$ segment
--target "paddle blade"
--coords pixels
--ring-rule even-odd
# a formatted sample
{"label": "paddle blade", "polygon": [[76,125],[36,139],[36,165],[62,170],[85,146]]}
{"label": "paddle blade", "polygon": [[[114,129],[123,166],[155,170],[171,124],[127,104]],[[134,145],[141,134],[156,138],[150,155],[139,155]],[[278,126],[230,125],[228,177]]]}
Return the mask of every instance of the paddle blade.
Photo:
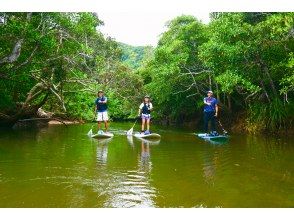
{"label": "paddle blade", "polygon": [[91,137],[93,133],[91,128],[90,131],[86,134],[90,137]]}
{"label": "paddle blade", "polygon": [[131,129],[127,131],[127,135],[130,136],[132,136],[133,132],[133,128],[131,128]]}

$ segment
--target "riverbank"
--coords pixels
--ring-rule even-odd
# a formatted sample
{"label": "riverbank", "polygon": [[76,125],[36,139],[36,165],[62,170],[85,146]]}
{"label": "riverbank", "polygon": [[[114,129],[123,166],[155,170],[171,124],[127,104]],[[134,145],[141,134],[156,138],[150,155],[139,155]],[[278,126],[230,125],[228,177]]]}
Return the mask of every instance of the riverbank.
{"label": "riverbank", "polygon": [[[271,135],[294,135],[294,128],[282,129],[278,129],[274,132],[271,132],[263,130],[255,129],[254,124],[251,124],[252,127],[249,127],[248,122],[244,116],[245,115],[239,115],[237,116],[231,116],[233,117],[224,116],[220,117],[219,121],[220,121],[224,129],[230,133],[239,134],[243,134],[266,135],[270,134]],[[68,117],[59,117],[57,118],[34,118],[22,120],[18,121],[13,127],[15,129],[21,129],[40,128],[49,126],[64,125],[80,124],[91,123],[97,123],[92,120],[88,120],[76,119]],[[172,127],[176,127],[185,129],[196,130],[200,131],[203,127],[203,119],[200,115],[199,117],[190,118],[189,122],[188,120],[183,120],[176,121],[174,120],[152,119],[151,124],[164,126],[172,128]],[[135,122],[137,118],[112,118],[110,123],[113,122]],[[222,129],[217,122],[217,128],[220,133]],[[136,124],[140,124],[139,119]]]}
{"label": "riverbank", "polygon": [[74,120],[63,120],[62,122],[57,120],[53,120],[55,119],[51,120],[48,122],[49,127],[51,125],[59,125],[66,124],[64,125],[79,124],[84,124],[85,122],[86,121]]}

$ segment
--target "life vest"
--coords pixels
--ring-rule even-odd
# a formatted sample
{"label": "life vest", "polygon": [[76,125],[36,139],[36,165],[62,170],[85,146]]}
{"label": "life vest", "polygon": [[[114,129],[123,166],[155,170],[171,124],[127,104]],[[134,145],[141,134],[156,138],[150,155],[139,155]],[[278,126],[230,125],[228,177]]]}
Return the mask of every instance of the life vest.
{"label": "life vest", "polygon": [[149,104],[144,103],[144,105],[142,109],[142,114],[150,114],[151,111],[147,108],[150,108],[150,104],[148,103]]}
{"label": "life vest", "polygon": [[105,101],[106,100],[104,96],[100,98],[99,96],[96,100],[97,111],[98,109],[99,112],[103,112],[107,110],[107,104],[105,103],[99,103],[99,101]]}

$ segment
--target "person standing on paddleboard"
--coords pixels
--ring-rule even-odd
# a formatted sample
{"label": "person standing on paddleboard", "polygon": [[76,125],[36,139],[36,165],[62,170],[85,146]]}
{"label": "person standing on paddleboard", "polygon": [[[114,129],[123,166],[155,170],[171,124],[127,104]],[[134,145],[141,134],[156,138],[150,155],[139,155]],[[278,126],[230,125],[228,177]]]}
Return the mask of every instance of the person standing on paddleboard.
{"label": "person standing on paddleboard", "polygon": [[101,90],[99,90],[97,96],[96,100],[95,101],[95,112],[97,113],[98,131],[102,133],[102,131],[100,131],[101,127],[101,122],[104,122],[105,126],[105,131],[108,132],[108,120],[107,105],[107,97],[104,96],[104,92]]}
{"label": "person standing on paddleboard", "polygon": [[209,120],[211,123],[211,134],[215,136],[219,134],[216,131],[216,124],[215,122],[218,115],[218,101],[217,99],[213,97],[213,93],[212,91],[208,91],[207,93],[207,97],[204,98],[204,105],[205,103],[204,110],[204,129],[206,134],[208,134],[208,128]]}
{"label": "person standing on paddleboard", "polygon": [[[139,107],[139,113],[138,117],[141,117],[142,120],[141,133],[146,134],[150,134],[150,124],[151,114],[150,114],[153,108],[153,106],[151,102],[150,103],[150,98],[149,96],[145,96],[143,101]],[[145,123],[147,125],[147,129],[148,130],[144,131],[145,127]]]}

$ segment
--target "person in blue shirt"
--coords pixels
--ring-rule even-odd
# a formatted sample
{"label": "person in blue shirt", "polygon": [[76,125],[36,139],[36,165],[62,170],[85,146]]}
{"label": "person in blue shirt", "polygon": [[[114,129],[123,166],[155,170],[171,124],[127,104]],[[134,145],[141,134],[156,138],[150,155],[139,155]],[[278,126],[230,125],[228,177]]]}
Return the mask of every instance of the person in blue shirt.
{"label": "person in blue shirt", "polygon": [[109,121],[107,110],[107,97],[104,96],[104,92],[101,90],[99,90],[97,96],[96,100],[95,101],[95,112],[97,113],[98,131],[98,132],[102,132],[100,131],[101,127],[101,122],[104,122],[105,126],[105,131],[108,132],[108,119]]}
{"label": "person in blue shirt", "polygon": [[208,128],[209,120],[211,123],[211,134],[213,135],[217,135],[216,129],[216,125],[215,120],[218,115],[218,101],[217,99],[213,97],[213,93],[212,91],[208,91],[207,93],[207,97],[204,98],[204,129],[206,134],[208,134]]}

